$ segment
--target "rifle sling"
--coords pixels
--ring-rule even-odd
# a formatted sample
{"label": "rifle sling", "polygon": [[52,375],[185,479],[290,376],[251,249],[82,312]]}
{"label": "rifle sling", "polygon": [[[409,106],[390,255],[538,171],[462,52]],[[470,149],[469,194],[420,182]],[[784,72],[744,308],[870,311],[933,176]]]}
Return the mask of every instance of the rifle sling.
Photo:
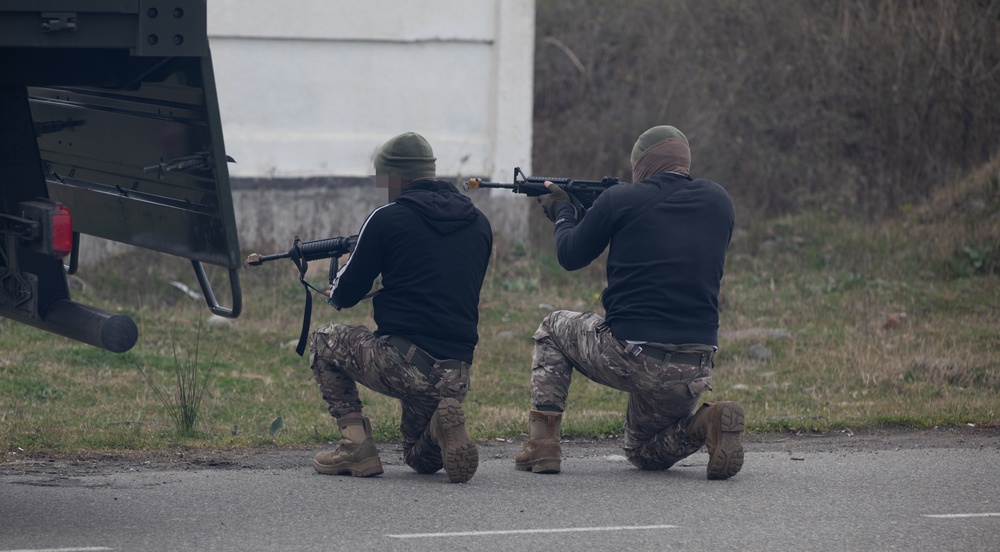
{"label": "rifle sling", "polygon": [[622,228],[629,225],[648,211],[648,210],[667,198],[685,185],[691,182],[691,177],[680,176],[678,179],[663,187],[660,192],[649,201],[644,203],[632,216],[630,220]]}
{"label": "rifle sling", "polygon": [[303,356],[308,335],[311,320],[312,300],[310,291],[311,285],[306,281],[305,277],[308,267],[308,263],[302,254],[300,243],[297,238],[290,254],[290,258],[299,271],[299,281],[303,284],[306,297],[305,302],[303,320],[300,338],[296,347],[296,352],[299,356]]}
{"label": "rifle sling", "polygon": [[[304,287],[306,296],[305,299],[303,319],[299,340],[296,347],[296,352],[299,356],[303,356],[308,338],[311,321],[312,301],[310,289],[327,296],[327,292],[319,289],[308,282],[305,278],[306,273],[308,269],[308,262],[302,254],[300,245],[297,240],[289,256],[299,271],[299,280]],[[331,268],[332,274],[336,274],[336,256],[331,261]],[[374,297],[378,291],[372,291],[364,296],[362,300]],[[326,302],[333,304],[332,299],[328,297]]]}

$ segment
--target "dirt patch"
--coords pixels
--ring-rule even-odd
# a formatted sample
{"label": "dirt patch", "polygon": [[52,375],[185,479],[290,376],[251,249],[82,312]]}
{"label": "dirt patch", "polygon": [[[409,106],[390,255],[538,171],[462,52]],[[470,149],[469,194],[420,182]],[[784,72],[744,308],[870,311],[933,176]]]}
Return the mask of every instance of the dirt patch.
{"label": "dirt patch", "polygon": [[[0,465],[0,475],[54,475],[75,477],[141,471],[264,469],[292,469],[310,466],[312,455],[330,446],[321,447],[274,449],[170,449],[134,451],[87,451],[75,453],[41,454],[28,455],[8,452]],[[855,431],[843,429],[820,433],[749,433],[743,438],[748,453],[783,451],[798,453],[843,451],[856,452],[928,448],[976,448],[1000,450],[1000,427],[958,427],[925,429],[893,428],[878,428]],[[563,441],[563,456],[580,458],[621,453],[621,438],[588,440],[570,439]],[[522,441],[495,440],[480,442],[481,459],[513,459],[522,446]],[[398,443],[379,443],[378,448],[385,464],[401,463],[402,453]]]}

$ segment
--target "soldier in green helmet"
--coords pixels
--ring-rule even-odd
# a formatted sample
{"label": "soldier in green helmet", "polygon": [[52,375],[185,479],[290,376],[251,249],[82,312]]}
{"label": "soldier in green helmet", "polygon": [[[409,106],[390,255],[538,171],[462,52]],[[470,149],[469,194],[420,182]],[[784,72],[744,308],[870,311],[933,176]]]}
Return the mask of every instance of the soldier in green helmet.
{"label": "soldier in green helmet", "polygon": [[375,209],[361,226],[354,251],[338,273],[330,288],[331,303],[338,309],[352,307],[368,294],[377,276],[382,276],[382,288],[372,297],[376,329],[329,322],[313,331],[310,341],[310,363],[330,413],[337,421],[342,437],[335,450],[317,453],[313,465],[318,473],[368,477],[384,473],[372,436],[371,421],[363,415],[357,384],[400,400],[402,408],[400,427],[403,438],[404,461],[418,473],[432,474],[443,468],[452,482],[463,483],[472,478],[478,467],[478,447],[468,434],[461,404],[468,391],[477,333],[479,295],[492,251],[492,231],[488,220],[452,183],[436,178],[436,160],[428,141],[418,134],[410,132],[390,138],[376,153],[374,164],[378,186],[388,188],[390,202]]}

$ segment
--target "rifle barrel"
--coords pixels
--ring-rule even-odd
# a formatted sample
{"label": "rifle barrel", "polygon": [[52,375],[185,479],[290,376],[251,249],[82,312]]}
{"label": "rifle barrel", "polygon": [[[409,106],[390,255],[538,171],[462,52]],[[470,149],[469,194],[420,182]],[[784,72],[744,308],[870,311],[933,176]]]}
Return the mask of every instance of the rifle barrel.
{"label": "rifle barrel", "polygon": [[479,178],[472,178],[463,183],[463,188],[466,192],[471,189],[487,188],[508,189],[517,189],[518,184],[502,183],[484,181]]}
{"label": "rifle barrel", "polygon": [[463,185],[465,191],[472,189],[486,188],[503,189],[517,189],[517,184],[491,182],[485,182],[478,179],[471,179]]}

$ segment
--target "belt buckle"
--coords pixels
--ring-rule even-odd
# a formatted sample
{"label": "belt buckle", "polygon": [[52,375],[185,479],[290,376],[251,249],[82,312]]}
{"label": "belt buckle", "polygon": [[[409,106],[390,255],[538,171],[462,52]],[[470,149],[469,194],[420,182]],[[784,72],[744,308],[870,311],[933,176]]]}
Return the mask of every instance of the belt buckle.
{"label": "belt buckle", "polygon": [[643,347],[636,343],[631,343],[625,342],[624,350],[626,354],[636,357],[643,352]]}

